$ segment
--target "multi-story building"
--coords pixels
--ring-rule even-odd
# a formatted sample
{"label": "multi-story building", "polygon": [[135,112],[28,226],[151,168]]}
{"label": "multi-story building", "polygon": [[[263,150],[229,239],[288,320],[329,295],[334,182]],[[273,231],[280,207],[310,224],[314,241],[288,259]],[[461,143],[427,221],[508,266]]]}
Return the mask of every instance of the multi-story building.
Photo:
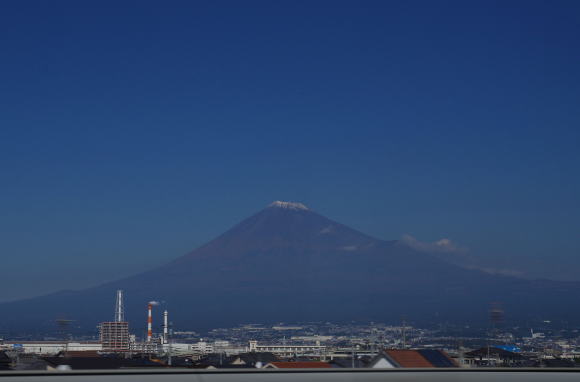
{"label": "multi-story building", "polygon": [[100,324],[100,341],[104,351],[121,352],[130,351],[130,340],[128,322],[104,322]]}

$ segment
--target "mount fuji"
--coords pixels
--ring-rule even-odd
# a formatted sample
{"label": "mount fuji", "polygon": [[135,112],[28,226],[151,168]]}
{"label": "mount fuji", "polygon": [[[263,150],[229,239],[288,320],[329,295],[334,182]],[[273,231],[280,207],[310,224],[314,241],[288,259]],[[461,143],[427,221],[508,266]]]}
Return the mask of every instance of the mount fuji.
{"label": "mount fuji", "polygon": [[98,322],[111,320],[113,312],[115,290],[125,290],[126,316],[133,328],[145,327],[145,310],[147,302],[153,299],[164,301],[176,327],[205,329],[250,322],[346,321],[355,320],[398,322],[403,315],[416,323],[451,322],[486,322],[490,303],[499,301],[503,304],[508,320],[547,318],[577,321],[579,310],[580,283],[543,280],[529,280],[468,269],[442,260],[435,254],[417,250],[401,241],[379,240],[322,216],[300,203],[277,201],[243,221],[210,242],[156,269],[95,287],[77,291],[63,291],[35,298],[0,304],[0,331],[25,330],[48,331],[57,317],[67,317],[86,330],[93,330]]}

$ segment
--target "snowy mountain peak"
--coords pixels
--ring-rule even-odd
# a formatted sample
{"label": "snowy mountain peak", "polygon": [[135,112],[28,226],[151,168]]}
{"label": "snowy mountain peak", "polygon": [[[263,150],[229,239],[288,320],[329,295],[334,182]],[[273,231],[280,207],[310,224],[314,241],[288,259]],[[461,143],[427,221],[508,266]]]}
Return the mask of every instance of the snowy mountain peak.
{"label": "snowy mountain peak", "polygon": [[296,210],[310,210],[304,204],[296,202],[275,201],[268,206],[270,207],[274,207],[287,209]]}

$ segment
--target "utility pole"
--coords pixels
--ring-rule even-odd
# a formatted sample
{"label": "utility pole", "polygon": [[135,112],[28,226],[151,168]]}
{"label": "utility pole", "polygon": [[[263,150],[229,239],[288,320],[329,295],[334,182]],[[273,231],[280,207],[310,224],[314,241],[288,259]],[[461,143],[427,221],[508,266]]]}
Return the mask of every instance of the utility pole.
{"label": "utility pole", "polygon": [[403,349],[406,349],[406,322],[405,317],[402,317],[402,335]]}
{"label": "utility pole", "polygon": [[458,343],[458,350],[459,362],[461,367],[464,367],[465,363],[464,353],[463,342],[461,339]]}

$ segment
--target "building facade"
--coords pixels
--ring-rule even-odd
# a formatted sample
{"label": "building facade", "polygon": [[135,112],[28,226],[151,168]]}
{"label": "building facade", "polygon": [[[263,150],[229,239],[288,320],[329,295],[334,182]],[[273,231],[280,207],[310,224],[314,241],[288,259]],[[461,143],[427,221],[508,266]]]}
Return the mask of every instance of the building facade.
{"label": "building facade", "polygon": [[102,344],[100,343],[89,341],[76,342],[62,341],[20,341],[18,342],[3,342],[0,346],[0,350],[7,350],[25,353],[30,353],[42,355],[54,355],[60,352],[75,351],[102,351]]}
{"label": "building facade", "polygon": [[100,324],[100,341],[102,345],[103,351],[120,352],[125,352],[130,350],[130,340],[128,322],[104,322]]}
{"label": "building facade", "polygon": [[318,344],[314,345],[283,345],[279,344],[263,345],[259,345],[257,341],[253,340],[254,341],[249,341],[248,352],[268,352],[273,353],[280,356],[303,355],[308,354],[321,355],[326,352],[326,346]]}

